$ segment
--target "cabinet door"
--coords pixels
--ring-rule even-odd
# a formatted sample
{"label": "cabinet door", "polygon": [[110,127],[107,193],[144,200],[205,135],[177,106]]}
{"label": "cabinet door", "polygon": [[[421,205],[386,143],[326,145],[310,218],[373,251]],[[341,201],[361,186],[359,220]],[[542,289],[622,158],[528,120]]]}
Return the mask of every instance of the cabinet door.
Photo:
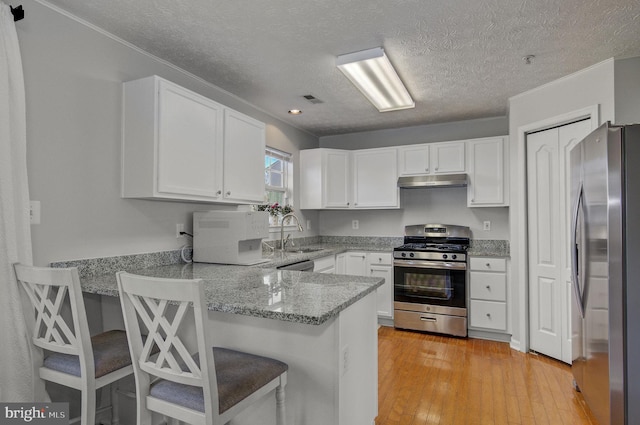
{"label": "cabinet door", "polygon": [[399,207],[399,190],[397,184],[397,149],[374,149],[372,150],[362,150],[353,152],[353,191],[354,195],[353,200],[355,208],[364,208]]}
{"label": "cabinet door", "polygon": [[412,146],[400,147],[398,150],[398,158],[399,176],[407,176],[428,174],[430,171],[430,164],[429,145],[418,145],[416,146]]}
{"label": "cabinet door", "polygon": [[335,273],[343,275],[346,274],[346,253],[341,253],[336,255],[335,269]]}
{"label": "cabinet door", "polygon": [[367,256],[365,252],[346,252],[346,267],[345,274],[349,275],[368,276],[367,264],[366,260]]}
{"label": "cabinet door", "polygon": [[331,255],[331,256],[322,257],[314,260],[314,267],[313,271],[318,273],[333,274],[335,273],[335,256]]}
{"label": "cabinet door", "polygon": [[468,206],[472,207],[487,206],[507,206],[505,183],[505,145],[503,137],[502,138],[488,139],[469,141],[467,145],[468,159],[467,163],[468,167],[469,180],[468,187]]}
{"label": "cabinet door", "polygon": [[222,138],[223,107],[212,101],[166,81],[160,81],[158,89],[158,119],[157,174],[157,192],[181,195],[190,195],[213,199],[218,198],[221,190]]}
{"label": "cabinet door", "polygon": [[224,185],[223,194],[224,198],[252,202],[263,202],[265,194],[264,171],[265,145],[265,124],[231,109],[226,109],[224,124]]}
{"label": "cabinet door", "polygon": [[375,277],[380,277],[385,279],[385,283],[377,289],[377,309],[378,316],[393,318],[393,271],[391,266],[384,266],[370,265],[370,276]]}
{"label": "cabinet door", "polygon": [[465,142],[444,142],[442,143],[434,143],[430,145],[431,169],[433,174],[460,173],[465,172]]}
{"label": "cabinet door", "polygon": [[324,200],[323,207],[328,208],[348,208],[350,204],[349,199],[349,187],[350,177],[349,152],[335,150],[323,151],[322,177],[323,181],[322,195]]}

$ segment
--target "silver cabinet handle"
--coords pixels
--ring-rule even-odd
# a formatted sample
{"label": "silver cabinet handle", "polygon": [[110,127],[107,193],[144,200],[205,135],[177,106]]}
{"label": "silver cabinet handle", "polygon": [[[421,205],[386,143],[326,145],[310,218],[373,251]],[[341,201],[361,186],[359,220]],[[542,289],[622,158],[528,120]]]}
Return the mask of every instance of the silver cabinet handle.
{"label": "silver cabinet handle", "polygon": [[227,196],[230,196],[231,194],[230,190],[229,192],[228,190],[226,193]]}
{"label": "silver cabinet handle", "polygon": [[219,189],[216,193],[216,195],[221,195],[222,193],[221,189],[220,191]]}

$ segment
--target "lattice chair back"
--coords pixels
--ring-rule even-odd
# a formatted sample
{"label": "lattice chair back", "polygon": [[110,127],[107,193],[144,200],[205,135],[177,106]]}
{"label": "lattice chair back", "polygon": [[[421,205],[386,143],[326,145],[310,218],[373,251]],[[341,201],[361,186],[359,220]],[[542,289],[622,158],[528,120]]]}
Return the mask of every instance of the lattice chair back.
{"label": "lattice chair back", "polygon": [[[214,417],[218,416],[218,403],[211,402],[218,400],[215,365],[213,358],[212,345],[205,329],[207,311],[204,305],[204,292],[202,280],[168,279],[152,278],[120,272],[117,275],[120,296],[136,379],[138,410],[138,424],[149,424],[151,419],[148,409],[173,417],[171,410],[176,408],[165,406],[163,402],[150,396],[150,387],[155,377],[178,383],[202,388],[205,406],[205,411],[212,412]],[[197,356],[187,350],[186,337],[182,332],[196,325]],[[203,414],[195,414],[188,423],[216,423],[212,416]]]}
{"label": "lattice chair back", "polygon": [[[53,352],[78,356],[81,376],[87,377],[90,381],[95,378],[94,359],[85,308],[83,301],[79,277],[77,268],[63,268],[57,269],[26,266],[21,264],[14,264],[17,279],[24,289],[35,311],[35,323],[32,336],[34,345]],[[69,318],[64,305],[70,306],[70,318]]]}

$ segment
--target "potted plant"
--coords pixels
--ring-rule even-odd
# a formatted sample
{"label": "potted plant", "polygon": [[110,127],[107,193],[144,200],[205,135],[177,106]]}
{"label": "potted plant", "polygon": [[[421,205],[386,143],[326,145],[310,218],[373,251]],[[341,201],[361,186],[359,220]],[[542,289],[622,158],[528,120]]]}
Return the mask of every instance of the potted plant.
{"label": "potted plant", "polygon": [[269,214],[270,225],[278,225],[281,220],[283,216],[294,211],[291,205],[286,205],[282,206],[277,202],[273,204],[268,204],[254,205],[254,210],[259,211],[267,211]]}

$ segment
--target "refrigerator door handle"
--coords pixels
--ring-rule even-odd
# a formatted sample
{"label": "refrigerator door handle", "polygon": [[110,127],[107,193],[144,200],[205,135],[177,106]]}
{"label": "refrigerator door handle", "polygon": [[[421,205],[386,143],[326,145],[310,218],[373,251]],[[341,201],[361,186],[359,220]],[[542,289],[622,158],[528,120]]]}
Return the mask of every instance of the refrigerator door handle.
{"label": "refrigerator door handle", "polygon": [[571,278],[573,285],[574,292],[576,297],[581,316],[583,319],[585,316],[585,308],[583,300],[583,295],[580,289],[578,269],[579,265],[578,258],[579,254],[577,236],[577,230],[579,217],[581,206],[583,206],[583,182],[581,181],[579,186],[578,195],[573,209],[571,245]]}

